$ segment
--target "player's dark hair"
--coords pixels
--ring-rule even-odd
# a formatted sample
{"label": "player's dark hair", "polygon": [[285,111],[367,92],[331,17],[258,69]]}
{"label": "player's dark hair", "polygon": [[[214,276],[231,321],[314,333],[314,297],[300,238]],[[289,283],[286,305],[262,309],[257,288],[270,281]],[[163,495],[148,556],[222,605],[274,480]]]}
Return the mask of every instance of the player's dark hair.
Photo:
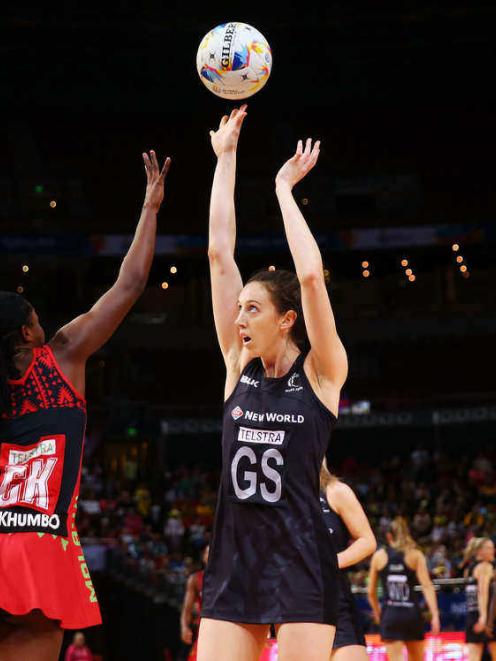
{"label": "player's dark hair", "polygon": [[33,309],[32,305],[20,295],[10,292],[0,291],[0,415],[10,412],[10,392],[8,380],[21,377],[13,361],[16,348],[22,341],[21,329],[23,325],[29,325]]}
{"label": "player's dark hair", "polygon": [[295,311],[297,315],[295,322],[291,329],[290,337],[303,352],[309,349],[309,343],[304,320],[301,299],[301,287],[296,274],[286,270],[281,269],[274,270],[262,269],[251,275],[247,282],[260,282],[266,287],[277,310],[281,315],[291,310]]}

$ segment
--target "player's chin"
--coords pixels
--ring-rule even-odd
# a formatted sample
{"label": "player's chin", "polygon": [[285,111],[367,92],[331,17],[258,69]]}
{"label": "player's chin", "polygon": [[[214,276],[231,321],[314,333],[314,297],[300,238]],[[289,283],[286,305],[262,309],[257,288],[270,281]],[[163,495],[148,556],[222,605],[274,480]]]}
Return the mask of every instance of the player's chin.
{"label": "player's chin", "polygon": [[250,339],[245,339],[243,342],[243,347],[246,352],[253,358],[260,356],[260,352],[256,344],[252,338],[248,338]]}

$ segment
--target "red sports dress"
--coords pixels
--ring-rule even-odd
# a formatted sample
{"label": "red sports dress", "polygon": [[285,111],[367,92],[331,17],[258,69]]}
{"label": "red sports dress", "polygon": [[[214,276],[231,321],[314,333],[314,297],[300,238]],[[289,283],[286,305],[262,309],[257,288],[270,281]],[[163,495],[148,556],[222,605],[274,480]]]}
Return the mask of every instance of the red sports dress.
{"label": "red sports dress", "polygon": [[61,628],[78,629],[102,623],[100,610],[75,526],[75,521],[86,419],[86,403],[64,376],[49,345],[33,349],[33,360],[21,379],[10,381],[12,413],[0,420],[0,609],[14,615],[22,615],[39,608],[50,619],[60,620]]}

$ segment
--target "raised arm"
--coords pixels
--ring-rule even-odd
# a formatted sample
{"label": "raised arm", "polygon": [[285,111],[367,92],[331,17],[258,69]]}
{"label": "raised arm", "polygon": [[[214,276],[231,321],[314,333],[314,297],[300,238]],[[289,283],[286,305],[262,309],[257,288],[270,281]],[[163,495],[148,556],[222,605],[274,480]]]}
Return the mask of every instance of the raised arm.
{"label": "raised arm", "polygon": [[338,554],[338,565],[340,570],[358,563],[374,553],[377,545],[375,537],[373,533],[366,515],[358,499],[352,489],[348,485],[341,483],[327,487],[327,497],[332,506],[342,519],[352,538],[353,542],[343,551]]}
{"label": "raised arm", "polygon": [[230,381],[236,381],[239,374],[239,364],[242,347],[241,340],[235,325],[235,320],[238,313],[238,298],[243,286],[241,276],[234,257],[236,233],[236,224],[234,198],[236,171],[236,155],[237,145],[243,121],[246,116],[246,104],[239,109],[234,109],[229,116],[225,116],[221,119],[218,130],[209,132],[217,161],[212,187],[210,204],[208,253],[210,268],[213,311],[217,336],[227,369],[226,395],[228,395]]}
{"label": "raised arm", "polygon": [[123,260],[115,283],[93,306],[89,311],[70,322],[57,332],[50,343],[60,362],[70,371],[74,364],[83,365],[89,356],[101,347],[112,335],[144,290],[146,285],[155,250],[157,215],[164,196],[164,183],[170,164],[170,158],[166,159],[161,171],[154,151],[149,154],[143,154],[147,183],[145,198],[140,217],[131,246]]}
{"label": "raised arm", "polygon": [[418,550],[413,552],[415,555],[415,564],[416,574],[420,584],[431,615],[431,630],[434,635],[438,634],[440,630],[440,623],[437,599],[432,581],[429,574],[425,557],[421,551]]}
{"label": "raised arm", "polygon": [[295,266],[297,276],[301,285],[303,314],[311,349],[311,362],[318,382],[323,385],[331,402],[333,412],[337,412],[339,400],[339,392],[346,379],[347,373],[347,356],[337,332],[334,318],[324,279],[323,266],[320,250],[292,194],[292,189],[316,164],[319,156],[320,142],[316,141],[313,147],[309,138],[303,151],[303,142],[299,141],[295,155],[283,165],[276,177],[276,193],[282,213],[286,235]]}

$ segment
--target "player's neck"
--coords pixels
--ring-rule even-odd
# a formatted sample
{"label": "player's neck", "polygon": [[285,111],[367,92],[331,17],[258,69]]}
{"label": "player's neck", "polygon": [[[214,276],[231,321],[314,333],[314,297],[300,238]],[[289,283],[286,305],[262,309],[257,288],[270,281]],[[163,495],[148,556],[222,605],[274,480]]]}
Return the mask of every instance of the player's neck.
{"label": "player's neck", "polygon": [[265,356],[261,356],[262,363],[264,368],[265,377],[270,378],[278,378],[285,375],[289,370],[300,353],[300,351],[297,346],[292,344],[291,345],[283,344],[271,354]]}

